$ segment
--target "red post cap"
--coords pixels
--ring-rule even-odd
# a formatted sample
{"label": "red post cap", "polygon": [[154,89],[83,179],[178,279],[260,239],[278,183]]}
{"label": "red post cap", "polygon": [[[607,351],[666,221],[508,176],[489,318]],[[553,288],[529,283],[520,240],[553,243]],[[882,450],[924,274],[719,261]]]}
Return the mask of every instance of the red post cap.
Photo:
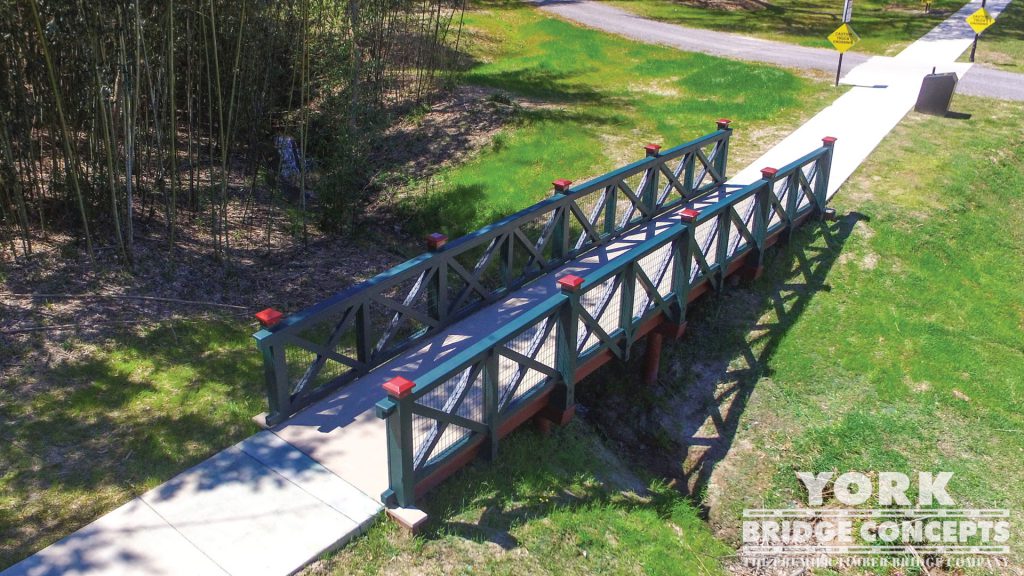
{"label": "red post cap", "polygon": [[559,179],[552,182],[552,183],[556,192],[564,193],[571,185],[573,181],[566,179]]}
{"label": "red post cap", "polygon": [[661,147],[660,145],[651,143],[644,147],[646,156],[651,157],[659,156],[658,155],[660,151]]}
{"label": "red post cap", "polygon": [[427,249],[432,252],[438,251],[446,244],[448,237],[444,234],[435,232],[430,234],[426,238]]}
{"label": "red post cap", "polygon": [[829,136],[825,136],[827,137],[822,138],[822,141],[825,146],[833,146],[837,139],[836,137]]}
{"label": "red post cap", "polygon": [[575,291],[584,283],[584,279],[575,275],[569,274],[557,279],[557,283],[560,289],[564,291]]}
{"label": "red post cap", "polygon": [[401,376],[391,378],[381,386],[390,396],[400,399],[406,397],[412,391],[415,386],[415,383]]}
{"label": "red post cap", "polygon": [[730,129],[731,119],[720,118],[716,122],[718,129],[723,130]]}
{"label": "red post cap", "polygon": [[776,175],[778,171],[776,168],[770,167],[766,167],[761,169],[761,174],[763,179],[768,180],[773,179]]}
{"label": "red post cap", "polygon": [[685,208],[679,212],[680,220],[684,223],[691,223],[695,221],[699,217],[700,213],[699,211],[692,208]]}
{"label": "red post cap", "polygon": [[269,327],[274,325],[280,321],[284,316],[282,313],[272,308],[267,308],[254,315],[264,327]]}

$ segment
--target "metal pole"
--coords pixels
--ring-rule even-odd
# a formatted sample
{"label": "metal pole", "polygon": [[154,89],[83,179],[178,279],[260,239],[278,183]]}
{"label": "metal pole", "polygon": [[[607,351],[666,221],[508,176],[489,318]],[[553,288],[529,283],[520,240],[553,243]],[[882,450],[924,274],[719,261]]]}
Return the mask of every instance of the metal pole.
{"label": "metal pole", "polygon": [[[975,62],[975,55],[978,42],[980,34],[976,32],[970,55],[969,60],[971,63]],[[986,0],[982,0],[981,8],[984,9],[986,6]]]}
{"label": "metal pole", "polygon": [[839,58],[836,76],[835,82],[835,86],[838,86],[840,78],[844,53],[841,52]]}

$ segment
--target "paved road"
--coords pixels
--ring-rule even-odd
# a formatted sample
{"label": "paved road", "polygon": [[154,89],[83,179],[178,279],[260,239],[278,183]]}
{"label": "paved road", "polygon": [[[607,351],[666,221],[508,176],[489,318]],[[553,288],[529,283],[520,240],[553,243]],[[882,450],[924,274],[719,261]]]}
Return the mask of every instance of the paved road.
{"label": "paved road", "polygon": [[[535,0],[532,2],[543,10],[585,26],[617,34],[646,43],[664,45],[687,51],[699,52],[728,58],[765,63],[792,68],[835,71],[838,54],[832,50],[800,46],[728,33],[691,28],[647,19],[612,6],[592,0]],[[1009,73],[972,65],[958,84],[958,92],[965,94],[1024,101],[1024,75]],[[867,55],[850,52],[844,57],[844,70],[848,71],[870,59]]]}
{"label": "paved road", "polygon": [[1011,73],[979,66],[972,66],[958,84],[957,90],[959,93],[977,96],[984,96],[1008,100],[1024,101],[1024,74]]}

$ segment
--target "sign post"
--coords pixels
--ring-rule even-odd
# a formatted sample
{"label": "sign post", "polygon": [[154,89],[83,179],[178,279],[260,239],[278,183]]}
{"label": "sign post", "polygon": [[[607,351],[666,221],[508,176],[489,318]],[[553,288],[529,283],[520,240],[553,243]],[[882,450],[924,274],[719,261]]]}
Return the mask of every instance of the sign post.
{"label": "sign post", "polygon": [[975,60],[975,55],[978,42],[981,33],[996,21],[985,9],[986,0],[982,0],[982,7],[967,18],[966,21],[975,32],[975,37],[972,46],[969,60],[973,63]]}
{"label": "sign post", "polygon": [[[837,70],[835,85],[838,86],[841,73],[843,57],[844,53],[859,41],[859,37],[846,20],[841,26],[828,36],[828,39],[840,54]],[[852,14],[852,0],[846,0],[844,7],[844,18],[849,18]]]}

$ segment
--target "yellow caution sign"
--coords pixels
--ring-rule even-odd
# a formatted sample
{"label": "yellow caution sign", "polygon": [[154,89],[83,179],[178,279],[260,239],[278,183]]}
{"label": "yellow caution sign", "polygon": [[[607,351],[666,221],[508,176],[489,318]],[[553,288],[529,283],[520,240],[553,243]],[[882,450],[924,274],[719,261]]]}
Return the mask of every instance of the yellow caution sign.
{"label": "yellow caution sign", "polygon": [[996,21],[984,8],[981,8],[967,17],[966,21],[969,25],[977,34],[981,34],[986,29]]}
{"label": "yellow caution sign", "polygon": [[857,43],[861,40],[849,24],[844,23],[831,34],[827,38],[841,54],[846,52]]}

